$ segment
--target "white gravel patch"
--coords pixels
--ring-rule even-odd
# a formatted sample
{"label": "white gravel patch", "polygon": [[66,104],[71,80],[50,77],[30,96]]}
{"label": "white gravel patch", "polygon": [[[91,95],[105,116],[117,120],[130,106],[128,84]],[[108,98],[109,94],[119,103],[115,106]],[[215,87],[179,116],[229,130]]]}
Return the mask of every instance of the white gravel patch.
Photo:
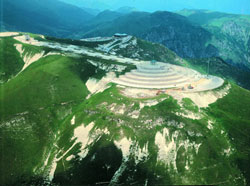
{"label": "white gravel patch", "polygon": [[48,177],[49,181],[52,181],[54,177],[54,174],[56,170],[57,164],[57,158],[55,157],[52,162],[52,163],[50,167],[49,176]]}
{"label": "white gravel patch", "polygon": [[219,91],[213,91],[213,90],[205,92],[189,92],[191,93],[185,92],[171,91],[167,94],[169,94],[179,101],[181,104],[182,99],[185,98],[190,98],[197,106],[202,107],[208,107],[210,103],[211,104],[215,102],[219,99],[223,97],[228,94],[230,88],[231,88],[230,84],[223,89]]}
{"label": "white gravel patch", "polygon": [[125,48],[130,44],[129,42],[132,38],[132,36],[128,36],[126,37],[120,38],[112,37],[109,43],[103,44],[98,46],[96,49],[101,51],[108,52],[115,52],[117,51],[113,49],[117,47],[120,48]]}
{"label": "white gravel patch", "polygon": [[[197,144],[194,142],[190,142],[189,139],[181,140],[179,141],[178,139],[179,133],[180,132],[176,131],[170,134],[169,130],[166,128],[164,128],[162,132],[157,132],[155,138],[155,144],[156,144],[158,148],[158,152],[157,161],[159,161],[166,164],[169,168],[173,167],[173,170],[177,171],[176,162],[177,153],[180,147],[184,147],[185,151],[188,152],[193,151],[197,154],[198,154],[201,144]],[[192,153],[188,153],[191,155],[187,157],[187,159],[192,160]],[[186,166],[188,170],[188,165],[186,165]]]}
{"label": "white gravel patch", "polygon": [[197,114],[190,111],[185,111],[185,113],[183,113],[177,112],[176,115],[185,117],[190,119],[197,120],[202,118],[202,115],[201,114]]}
{"label": "white gravel patch", "polygon": [[67,161],[69,161],[73,159],[74,158],[76,157],[73,155],[71,155],[67,157],[66,160]]}
{"label": "white gravel patch", "polygon": [[211,130],[213,129],[213,123],[210,119],[208,122],[207,128]]}
{"label": "white gravel patch", "polygon": [[113,71],[113,72],[117,71],[115,72],[120,72],[126,69],[126,66],[123,65],[111,64],[108,65],[103,63],[91,60],[87,60],[88,62],[97,67],[100,69],[101,69],[108,72]]}
{"label": "white gravel patch", "polygon": [[38,46],[42,46],[43,42],[38,41],[31,37],[30,38],[27,42],[25,35],[20,35],[22,36],[17,36],[13,38],[20,42],[33,45]]}
{"label": "white gravel patch", "polygon": [[22,48],[22,44],[15,44],[16,50],[20,53],[21,57],[24,51]]}
{"label": "white gravel patch", "polygon": [[134,111],[128,114],[128,116],[132,117],[130,118],[138,119],[140,114],[140,110],[134,110]]}
{"label": "white gravel patch", "polygon": [[43,56],[44,57],[45,57],[53,55],[59,55],[64,56],[66,55],[58,52],[50,52]]}
{"label": "white gravel patch", "polygon": [[0,32],[0,37],[6,37],[19,35],[19,33],[17,32]]}
{"label": "white gravel patch", "polygon": [[[51,182],[53,180],[55,171],[56,171],[57,163],[59,161],[77,144],[80,143],[81,145],[81,151],[77,154],[82,158],[83,158],[87,155],[88,151],[86,148],[88,145],[92,143],[93,139],[91,138],[90,137],[90,132],[94,125],[94,123],[93,122],[84,127],[83,123],[82,125],[74,129],[74,135],[72,138],[72,140],[76,140],[75,141],[71,147],[66,151],[58,158],[57,156],[63,151],[61,149],[54,157],[52,162],[50,166],[48,178]],[[75,155],[71,155],[65,159],[68,161],[70,161],[74,156]],[[50,155],[49,153],[49,157],[46,159],[49,159]],[[48,160],[45,161],[45,162],[46,163]]]}
{"label": "white gravel patch", "polygon": [[81,151],[78,155],[82,158],[83,158],[87,155],[88,149],[87,151],[86,146],[92,143],[93,139],[90,138],[90,132],[91,130],[94,126],[94,122],[92,122],[86,126],[82,125],[76,128],[75,127],[74,133],[74,137],[76,140],[74,144],[81,143]]}
{"label": "white gravel patch", "polygon": [[153,106],[154,106],[163,101],[167,99],[168,98],[162,98],[158,100],[156,99],[144,101],[139,103],[140,111],[142,109],[146,106],[150,107]]}
{"label": "white gravel patch", "polygon": [[137,98],[144,98],[155,97],[157,92],[157,90],[149,89],[132,88],[128,87],[124,88],[124,86],[116,85],[122,88],[121,91],[122,94],[128,97]]}
{"label": "white gravel patch", "polygon": [[71,120],[71,125],[74,125],[75,123],[75,116],[73,116],[73,118]]}
{"label": "white gravel patch", "polygon": [[128,157],[130,153],[130,148],[132,144],[132,141],[130,139],[124,138],[119,141],[114,141],[114,142],[117,147],[117,148],[121,149],[123,156],[124,159],[128,159]]}
{"label": "white gravel patch", "polygon": [[126,109],[125,111],[126,107],[126,105],[124,104],[121,105],[123,106],[119,106],[115,111],[116,114],[121,114],[121,115],[125,113]]}
{"label": "white gravel patch", "polygon": [[106,84],[110,83],[115,76],[115,73],[114,72],[110,72],[108,73],[107,73],[105,77],[104,77],[100,80],[98,80],[94,78],[90,78],[86,83],[86,85],[88,89],[91,93],[92,94],[93,94],[97,93],[102,92],[106,89],[110,87]]}
{"label": "white gravel patch", "polygon": [[161,161],[165,162],[170,168],[171,163],[173,165],[175,170],[177,170],[176,163],[176,159],[177,153],[176,148],[176,144],[173,138],[169,141],[166,141],[166,137],[170,138],[169,137],[169,133],[168,129],[164,128],[163,131],[163,133],[159,132],[158,131],[155,137],[155,144],[157,145],[158,149],[158,156],[157,161]]}
{"label": "white gravel patch", "polygon": [[148,143],[145,143],[147,144],[142,147],[144,148],[140,148],[138,143],[135,151],[135,156],[134,154],[135,158],[135,163],[137,164],[142,161],[148,158],[149,154],[148,149]]}
{"label": "white gravel patch", "polygon": [[39,59],[43,57],[44,53],[44,51],[40,53],[38,53],[32,56],[30,55],[25,55],[23,59],[25,63],[22,69],[22,71],[25,69],[34,62],[39,60]]}
{"label": "white gravel patch", "polygon": [[28,53],[25,55],[24,56],[24,51],[21,44],[15,44],[15,46],[17,50],[20,54],[25,64],[24,65],[21,71],[21,72],[34,62],[39,60],[39,59],[43,57],[44,53],[44,51],[40,52],[42,53],[37,53],[33,55],[32,55]]}

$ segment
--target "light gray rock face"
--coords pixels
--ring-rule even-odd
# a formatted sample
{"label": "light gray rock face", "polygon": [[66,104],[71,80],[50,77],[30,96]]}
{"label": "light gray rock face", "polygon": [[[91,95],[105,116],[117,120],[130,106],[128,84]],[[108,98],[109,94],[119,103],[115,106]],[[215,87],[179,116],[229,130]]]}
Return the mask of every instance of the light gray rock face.
{"label": "light gray rock face", "polygon": [[230,21],[225,22],[221,27],[221,29],[216,29],[213,27],[209,26],[208,29],[214,36],[210,43],[211,43],[218,48],[218,56],[222,57],[225,61],[233,64],[239,66],[250,68],[250,60],[249,45],[250,31],[249,27],[247,27],[246,23],[238,23],[235,21],[230,20]]}
{"label": "light gray rock face", "polygon": [[152,28],[149,32],[145,33],[143,37],[147,40],[160,43],[164,45],[171,50],[177,53],[179,56],[184,57],[189,57],[193,58],[202,57],[210,57],[215,56],[217,55],[217,51],[215,47],[211,45],[206,46],[205,43],[211,38],[211,34],[203,29],[198,27],[190,27],[190,25],[183,25],[179,27],[170,26],[166,25],[160,25],[162,26]]}

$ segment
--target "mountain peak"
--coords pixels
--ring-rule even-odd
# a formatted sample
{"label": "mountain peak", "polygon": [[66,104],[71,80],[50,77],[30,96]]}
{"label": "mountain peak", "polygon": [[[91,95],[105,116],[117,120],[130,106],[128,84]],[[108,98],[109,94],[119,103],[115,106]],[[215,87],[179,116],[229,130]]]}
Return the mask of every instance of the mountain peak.
{"label": "mountain peak", "polygon": [[122,7],[121,7],[116,10],[118,12],[123,14],[127,14],[135,11],[138,11],[138,9],[134,7],[126,6]]}

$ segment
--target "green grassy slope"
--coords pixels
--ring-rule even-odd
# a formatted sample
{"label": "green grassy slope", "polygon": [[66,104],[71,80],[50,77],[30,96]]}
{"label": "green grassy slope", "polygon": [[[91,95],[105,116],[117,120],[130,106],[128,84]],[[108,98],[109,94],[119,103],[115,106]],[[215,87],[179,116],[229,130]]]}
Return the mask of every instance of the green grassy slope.
{"label": "green grassy slope", "polygon": [[249,137],[250,129],[250,108],[248,105],[250,102],[250,91],[244,89],[232,84],[232,88],[229,94],[224,98],[219,100],[215,103],[210,106],[209,111],[213,116],[215,118],[217,118],[218,123],[224,127],[225,131],[228,135],[232,144],[236,147],[236,152],[233,158],[234,163],[236,163],[238,167],[242,172],[246,179],[248,185],[250,185],[250,135]]}
{"label": "green grassy slope", "polygon": [[[45,107],[52,104],[58,104],[64,102],[71,101],[72,97],[79,99],[83,98],[87,95],[88,91],[80,84],[83,84],[81,79],[77,78],[76,67],[80,62],[72,64],[72,59],[66,57],[56,56],[49,56],[44,58],[33,64],[27,69],[17,77],[1,87],[1,90],[3,93],[1,97],[1,103],[3,104],[2,111],[7,115],[11,115],[19,112],[23,112],[27,109],[32,109],[41,107]],[[16,96],[18,93],[22,93],[18,97]],[[91,73],[94,73],[94,67]],[[39,95],[39,98],[36,96]],[[85,71],[85,73],[89,71]]]}
{"label": "green grassy slope", "polygon": [[[79,102],[87,96],[88,92],[86,88],[85,83],[88,77],[96,73],[96,69],[93,65],[86,63],[85,59],[73,59],[69,57],[57,56],[48,56],[33,64],[15,78],[0,87],[0,101],[1,125],[0,129],[1,135],[1,153],[1,169],[1,184],[6,184],[19,179],[25,180],[34,174],[33,170],[42,157],[45,150],[53,140],[53,135],[57,132],[60,122],[71,109],[71,105]],[[10,162],[12,162],[10,167]]]}
{"label": "green grassy slope", "polygon": [[[245,185],[243,175],[249,183],[249,149],[248,137],[247,133],[250,125],[249,114],[250,110],[245,107],[245,101],[249,101],[250,96],[250,92],[241,88],[234,84],[229,94],[212,105],[208,108],[200,110],[188,99],[183,100],[184,109],[173,98],[166,96],[161,96],[155,99],[166,98],[166,100],[152,107],[144,107],[141,111],[138,119],[130,118],[129,113],[139,109],[139,103],[144,100],[128,98],[121,95],[115,86],[84,101],[72,115],[76,115],[76,125],[80,126],[83,122],[85,126],[94,121],[94,125],[91,136],[98,136],[88,148],[87,154],[85,158],[81,160],[76,154],[79,152],[79,147],[72,148],[67,154],[58,164],[54,181],[55,184],[64,185],[75,184],[92,185],[101,182],[109,183],[116,170],[123,164],[124,170],[120,172],[119,178],[115,184],[126,185],[135,184],[142,185],[146,182],[151,185],[185,184],[224,185]],[[154,142],[156,134],[163,131],[164,127],[168,129],[170,134],[170,139],[166,138],[167,144],[173,140],[177,146],[176,157],[176,161],[177,171],[171,166],[164,164],[164,161],[157,161],[158,149]],[[121,155],[115,146],[115,142],[124,138],[130,139],[133,143],[131,153],[125,162],[121,159]],[[190,111],[197,113],[202,112],[206,116],[201,119],[195,120],[176,115],[176,112],[186,112],[183,110]],[[65,141],[72,145],[72,135],[74,128],[65,131],[61,139],[58,143],[61,148],[65,148]],[[142,148],[147,145],[149,155],[136,164],[137,150],[138,146]],[[110,105],[116,104],[118,109],[124,104],[126,105],[125,114],[116,114],[110,110]],[[191,148],[187,148],[182,143],[202,143],[197,153]],[[207,129],[209,119],[213,121],[213,129]],[[230,147],[233,154],[227,155],[223,151]],[[65,159],[72,154],[76,155],[71,162]],[[64,122],[65,127],[69,125],[71,117]],[[243,96],[243,100],[237,102],[237,95]],[[164,119],[160,125],[157,121],[160,118]],[[107,133],[100,132],[105,130],[110,131]],[[246,131],[242,135],[243,127]],[[85,174],[79,174],[82,172],[88,172]],[[185,168],[188,163],[189,169]],[[183,129],[180,125],[184,125]],[[95,173],[98,173],[98,178]],[[232,107],[236,109],[229,109]]]}
{"label": "green grassy slope", "polygon": [[[25,70],[9,81],[0,85],[0,129],[1,137],[0,144],[1,152],[0,171],[1,175],[0,180],[1,185],[12,184],[19,184],[26,181],[35,180],[40,177],[42,178],[46,171],[43,164],[45,155],[50,149],[56,139],[55,135],[60,131],[61,127],[60,125],[63,121],[71,113],[74,106],[82,102],[89,93],[85,85],[86,81],[91,77],[99,79],[106,75],[104,71],[90,64],[87,60],[95,61],[108,66],[112,64],[121,64],[114,61],[101,60],[100,58],[83,56],[73,57],[59,55],[50,55],[40,59],[26,68]],[[31,55],[45,51],[46,54],[54,49],[34,46],[26,44],[22,44],[23,56],[27,55]],[[14,43],[20,43],[11,38],[7,38],[6,41],[10,40],[10,45],[12,48]],[[3,50],[4,56],[11,56],[13,51]],[[14,47],[13,54],[17,54],[21,60],[20,55]],[[135,67],[132,65],[127,65],[126,71]],[[6,60],[2,61],[6,64]],[[12,162],[11,166],[8,165]]]}
{"label": "green grassy slope", "polygon": [[[37,76],[31,79],[46,90],[40,90],[38,100],[46,100],[47,103],[29,102],[29,114],[22,124],[28,127],[24,129],[19,126],[15,126],[15,130],[2,127],[3,140],[2,144],[6,150],[4,154],[9,154],[1,158],[8,162],[12,158],[16,157],[17,161],[12,166],[7,168],[7,163],[0,166],[8,169],[3,181],[9,182],[8,173],[12,173],[12,179],[19,183],[21,179],[26,183],[38,183],[40,174],[34,175],[34,170],[38,163],[42,165],[46,158],[46,153],[50,149],[58,158],[71,147],[73,131],[79,126],[94,122],[94,128],[91,135],[96,137],[88,148],[87,155],[82,161],[77,154],[81,145],[76,145],[58,162],[55,174],[54,183],[59,185],[80,184],[93,184],[99,182],[109,182],[121,165],[125,166],[125,170],[120,175],[117,183],[124,185],[133,184],[143,184],[147,179],[149,184],[201,184],[240,185],[244,184],[242,172],[247,180],[249,178],[244,172],[249,170],[244,164],[249,163],[248,154],[248,137],[240,132],[243,128],[248,130],[249,124],[249,110],[245,106],[245,102],[249,102],[250,92],[233,85],[229,94],[206,109],[199,110],[189,99],[184,99],[181,107],[172,97],[162,95],[154,99],[167,98],[155,106],[145,107],[140,111],[139,119],[130,118],[129,113],[139,109],[140,102],[145,100],[128,98],[121,95],[118,88],[114,85],[102,93],[99,93],[84,101],[86,89],[82,81],[74,67],[76,62],[66,57],[50,56],[32,65],[23,73],[23,77],[40,68],[48,73],[40,83],[36,82]],[[177,152],[176,163],[178,173],[171,166],[167,166],[162,162],[157,160],[158,149],[154,142],[155,137],[158,132],[162,132],[164,128],[169,129],[170,139],[165,138],[171,142],[171,136],[178,134],[174,139],[176,145],[181,148]],[[115,146],[115,142],[125,137],[130,140],[141,148],[148,144],[149,157],[135,164],[136,156],[132,153],[126,162],[122,161],[121,151]],[[75,106],[63,106],[59,104],[52,104],[50,94],[46,89],[48,79],[55,84],[54,103],[61,100],[66,101],[76,99]],[[176,115],[176,112],[184,113],[188,111],[196,113],[202,112],[205,116],[201,119],[195,120]],[[125,103],[125,113],[121,114],[113,113],[110,108],[111,104],[116,104],[118,109]],[[184,143],[202,144],[197,154],[193,148],[186,149],[180,145]],[[237,149],[229,157],[222,152],[229,147]],[[215,120],[212,131],[207,128],[208,120]],[[70,120],[74,114],[77,122],[74,126],[70,125]],[[71,161],[67,161],[66,158],[73,153],[77,156]],[[67,90],[75,85],[72,94],[67,94]],[[58,78],[57,82],[50,79],[53,73]],[[47,93],[48,98],[42,98],[43,93]],[[82,95],[82,100],[78,102],[78,95]],[[27,96],[33,96],[31,89]],[[237,100],[237,96],[242,96],[241,101]],[[163,122],[156,122],[160,117]],[[184,168],[188,162],[189,169]],[[44,109],[36,109],[43,105]],[[80,172],[87,172],[83,176]],[[64,86],[59,82],[65,82]],[[178,126],[184,124],[184,128]],[[106,129],[109,133],[103,133]],[[51,164],[52,159],[48,160]],[[18,168],[22,165],[22,169]]]}
{"label": "green grassy slope", "polygon": [[[250,92],[234,84],[226,82],[221,88],[212,91],[211,94],[219,95],[227,86],[231,87],[228,94],[206,108],[200,108],[189,99],[185,98],[180,103],[172,97],[167,95],[160,95],[153,98],[141,99],[129,98],[121,94],[121,88],[111,83],[109,88],[86,99],[89,92],[85,84],[90,77],[101,79],[106,73],[101,67],[119,63],[114,61],[85,56],[71,57],[66,54],[66,56],[58,55],[47,56],[32,64],[16,77],[0,86],[0,185],[93,185],[97,184],[126,185],[175,185],[201,184],[208,185],[231,185],[236,186],[249,185],[250,181],[249,173],[250,151],[249,139],[250,109],[246,104],[250,102]],[[196,64],[196,61],[183,61],[187,64],[205,72],[206,66]],[[24,44],[29,54],[42,49]],[[210,72],[223,74],[224,67],[220,69],[221,62]],[[55,167],[54,179],[51,184],[48,180],[48,176]],[[116,144],[122,140],[129,146],[121,148]],[[143,50],[149,50],[154,44],[146,44]],[[160,102],[152,106],[141,106],[155,101]],[[135,68],[134,65],[127,65],[125,71]],[[90,64],[88,60],[98,63],[97,67]],[[77,139],[75,132],[80,128],[82,128]],[[162,147],[156,144],[160,141],[166,147]],[[84,140],[88,144],[83,148]],[[199,116],[193,119],[190,115]],[[72,118],[76,119],[73,125]],[[216,59],[212,63],[217,63]],[[124,152],[129,154],[124,156]]]}
{"label": "green grassy slope", "polygon": [[[0,37],[0,46],[1,44],[0,51],[1,49],[0,57],[1,61],[0,62],[1,67],[0,70],[0,81],[3,83],[11,79],[19,73],[22,69],[24,65],[24,58],[29,59],[27,58],[32,58],[34,55],[40,53],[44,51],[46,55],[51,49],[44,47],[35,46],[19,42],[12,37]],[[26,33],[38,40],[42,40],[43,39],[39,36],[34,34]],[[16,50],[16,45],[21,45],[22,54],[21,55],[17,49]],[[20,33],[21,36],[25,33]]]}
{"label": "green grassy slope", "polygon": [[19,53],[16,49],[14,45],[16,43],[18,43],[13,38],[9,37],[5,38],[0,38],[0,81],[4,82],[6,81],[17,74],[22,68],[24,64],[24,63]]}

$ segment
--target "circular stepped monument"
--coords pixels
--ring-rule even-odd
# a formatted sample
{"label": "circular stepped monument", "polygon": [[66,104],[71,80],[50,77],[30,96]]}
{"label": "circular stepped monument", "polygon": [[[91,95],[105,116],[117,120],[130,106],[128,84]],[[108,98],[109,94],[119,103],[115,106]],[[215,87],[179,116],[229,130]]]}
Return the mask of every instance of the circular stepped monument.
{"label": "circular stepped monument", "polygon": [[201,79],[201,75],[197,72],[191,69],[186,68],[174,65],[167,64],[163,63],[156,63],[144,62],[146,63],[139,64],[137,65],[137,69],[120,76],[120,77],[113,80],[114,83],[125,86],[139,88],[160,89],[169,88],[173,88],[178,87],[178,88],[190,85],[192,83]]}

